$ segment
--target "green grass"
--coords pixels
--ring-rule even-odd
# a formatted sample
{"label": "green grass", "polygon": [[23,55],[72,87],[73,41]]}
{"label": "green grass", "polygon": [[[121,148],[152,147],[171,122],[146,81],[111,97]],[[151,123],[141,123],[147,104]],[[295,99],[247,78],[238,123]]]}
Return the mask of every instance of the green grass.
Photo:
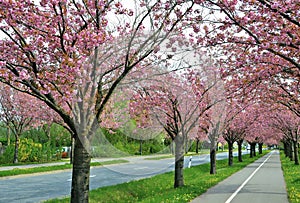
{"label": "green grass", "polygon": [[[10,176],[26,174],[31,174],[36,173],[47,172],[51,171],[62,170],[71,169],[72,167],[72,165],[67,163],[63,165],[48,166],[44,166],[31,168],[17,168],[10,170],[4,171],[0,171],[0,177]],[[93,162],[92,161],[91,166],[99,166],[112,164],[123,163],[129,162],[126,160],[111,160],[113,161],[97,162]]]}
{"label": "green grass", "polygon": [[25,165],[38,164],[51,163],[58,162],[62,162],[69,163],[70,161],[70,159],[62,159],[60,160],[56,160],[44,162],[26,162],[10,163],[0,164],[0,167],[11,166],[18,166]]}
{"label": "green grass", "polygon": [[[208,154],[209,156],[210,150],[208,149],[203,149],[205,150],[200,150],[199,153],[193,152],[189,152],[186,154],[183,155],[185,156],[197,156],[205,154]],[[170,158],[174,158],[175,155],[169,154],[170,155],[156,156],[158,157],[145,158],[145,160],[158,160]],[[217,151],[217,153],[227,152],[229,151],[225,151],[226,150],[222,151]]]}
{"label": "green grass", "polygon": [[170,158],[174,158],[174,155],[163,155],[165,156],[160,156],[148,158],[145,158],[145,160],[158,160]]}
{"label": "green grass", "polygon": [[[205,192],[209,188],[215,185],[227,177],[240,170],[257,159],[262,156],[261,154],[254,158],[249,158],[249,155],[243,156],[244,161],[240,164],[235,157],[233,167],[228,167],[227,160],[223,160],[217,161],[217,175],[209,175],[209,164],[201,165],[185,169],[184,172],[185,186],[180,188],[174,189],[173,186],[174,172],[171,172],[159,175],[149,178],[117,185],[99,188],[95,190],[90,191],[90,202],[95,203],[106,202],[104,203],[125,202],[161,203],[176,202],[188,202]],[[47,203],[61,203],[70,202],[69,197],[64,199],[56,199],[47,201]],[[264,150],[264,154],[268,152]]]}
{"label": "green grass", "polygon": [[299,203],[300,201],[300,167],[299,165],[295,165],[293,161],[289,161],[291,160],[287,157],[285,157],[284,153],[281,151],[280,155],[282,167],[286,184],[288,195],[288,196],[290,203]]}

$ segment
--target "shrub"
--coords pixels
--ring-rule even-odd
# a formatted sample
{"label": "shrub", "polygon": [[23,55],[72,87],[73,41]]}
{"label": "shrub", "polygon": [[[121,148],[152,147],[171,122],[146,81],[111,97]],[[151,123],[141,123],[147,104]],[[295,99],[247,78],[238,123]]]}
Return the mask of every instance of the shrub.
{"label": "shrub", "polygon": [[23,138],[25,139],[20,139],[19,152],[19,161],[24,162],[37,162],[41,161],[42,157],[42,145],[39,143],[34,143],[32,139]]}
{"label": "shrub", "polygon": [[7,146],[3,154],[3,155],[0,156],[0,163],[2,164],[11,163],[13,162],[14,152],[15,148],[14,145],[9,145],[11,146]]}

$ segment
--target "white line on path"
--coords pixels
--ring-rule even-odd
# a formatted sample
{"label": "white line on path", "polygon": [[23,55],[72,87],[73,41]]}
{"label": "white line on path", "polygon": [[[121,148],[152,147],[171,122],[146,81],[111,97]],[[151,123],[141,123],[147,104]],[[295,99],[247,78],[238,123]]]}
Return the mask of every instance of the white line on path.
{"label": "white line on path", "polygon": [[271,156],[273,153],[272,151],[271,154],[267,157],[263,163],[261,163],[259,167],[249,176],[237,190],[227,199],[225,203],[230,203],[233,199],[239,192],[249,181],[255,174],[268,160]]}
{"label": "white line on path", "polygon": [[[96,177],[96,175],[90,175],[90,178]],[[66,180],[69,182],[73,181],[72,180],[72,178]]]}

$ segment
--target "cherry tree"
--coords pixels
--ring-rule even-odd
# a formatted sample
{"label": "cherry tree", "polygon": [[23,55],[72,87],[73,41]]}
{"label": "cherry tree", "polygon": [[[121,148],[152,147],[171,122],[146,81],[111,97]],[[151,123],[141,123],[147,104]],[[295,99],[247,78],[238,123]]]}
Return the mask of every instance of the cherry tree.
{"label": "cherry tree", "polygon": [[175,167],[174,188],[184,186],[183,170],[184,160],[184,148],[189,136],[198,132],[199,118],[212,106],[207,101],[206,95],[211,87],[206,87],[196,71],[189,71],[187,74],[179,75],[174,73],[160,76],[156,81],[152,80],[150,84],[143,82],[143,85],[138,86],[135,95],[131,100],[130,105],[131,116],[138,122],[138,125],[142,127],[159,125],[166,131],[168,135],[175,143]]}
{"label": "cherry tree", "polygon": [[297,116],[292,112],[289,110],[283,109],[278,111],[272,116],[272,122],[270,126],[276,129],[283,135],[282,139],[285,144],[285,147],[289,146],[289,147],[285,149],[288,150],[289,153],[286,154],[290,155],[291,160],[294,160],[295,164],[299,165],[298,143],[299,141],[299,134],[300,118]]}
{"label": "cherry tree", "polygon": [[[198,37],[198,41],[215,50],[223,68],[223,76],[230,80],[230,89],[236,93],[240,97],[248,97],[249,94],[257,94],[258,89],[261,88],[261,84],[271,83],[281,88],[281,96],[279,96],[275,90],[275,96],[271,95],[275,100],[272,102],[280,102],[296,113],[299,100],[297,91],[299,82],[299,36],[300,25],[298,20],[299,12],[299,5],[297,1],[280,1],[282,0],[270,1],[261,0],[255,1],[242,0],[230,1],[216,1],[208,0],[201,3],[208,8],[213,8],[209,20],[202,24],[201,28]],[[265,93],[260,92],[262,97]]]}
{"label": "cherry tree", "polygon": [[258,143],[259,154],[260,152],[261,155],[262,151],[263,144],[277,144],[280,142],[281,138],[271,125],[272,121],[272,117],[274,116],[274,112],[278,109],[278,105],[266,103],[261,101],[261,102],[256,101],[256,103],[251,106],[251,110],[249,118],[252,119],[248,126],[246,130],[246,134],[245,139],[250,145],[250,157],[256,156],[256,146]]}
{"label": "cherry tree", "polygon": [[299,88],[299,79],[297,78],[292,79],[290,78],[280,77],[276,77],[271,80],[272,85],[268,90],[269,93],[267,97],[267,102],[271,103],[275,103],[285,107],[286,108],[287,108],[292,112],[299,117],[300,117],[299,104],[299,93],[300,95]]}
{"label": "cherry tree", "polygon": [[212,87],[208,93],[207,98],[208,102],[213,106],[206,113],[206,117],[208,125],[204,125],[206,128],[208,139],[210,143],[210,174],[216,174],[216,150],[218,141],[224,130],[225,124],[226,112],[226,94],[223,81],[220,77],[219,73],[219,69],[210,69],[206,72],[207,80],[207,86]]}
{"label": "cherry tree", "polygon": [[251,120],[251,116],[247,113],[247,109],[250,106],[242,107],[237,103],[235,102],[230,102],[230,104],[228,104],[228,110],[225,121],[225,125],[222,137],[225,139],[228,144],[228,165],[232,167],[233,161],[233,145],[236,141],[238,145],[238,158],[239,162],[242,162],[242,145],[243,143],[246,130],[250,123],[248,122]]}
{"label": "cherry tree", "polygon": [[222,48],[222,53],[226,55],[224,66],[227,66],[227,70],[229,74],[236,74],[234,80],[239,83],[248,82],[254,83],[259,80],[267,80],[280,74],[287,75],[292,78],[297,78],[299,71],[299,35],[300,25],[298,20],[299,12],[299,4],[294,1],[285,1],[277,0],[272,2],[263,0],[256,1],[239,0],[235,1],[205,1],[206,5],[215,8],[214,12],[220,13],[219,17],[214,21],[210,21],[212,26],[207,28],[205,34],[210,39],[206,42],[211,45],[220,45]]}
{"label": "cherry tree", "polygon": [[191,139],[196,141],[196,152],[198,155],[199,151],[199,142],[207,140],[208,131],[209,127],[209,120],[208,114],[204,113],[199,119],[199,121],[198,132],[196,134],[192,135],[191,134]]}
{"label": "cherry tree", "polygon": [[15,91],[8,86],[1,86],[0,93],[0,101],[1,111],[0,115],[1,119],[6,125],[13,133],[15,137],[15,147],[13,163],[18,163],[18,151],[19,147],[20,137],[24,131],[32,127],[37,127],[48,120],[48,116],[42,115],[45,113],[51,112],[50,108],[46,108],[45,111],[41,111],[45,105],[40,101],[30,95]]}
{"label": "cherry tree", "polygon": [[197,25],[201,20],[201,12],[193,12],[193,8],[202,1],[167,1],[163,3],[159,1],[135,1],[127,7],[120,2],[109,0],[77,1],[55,0],[47,1],[43,0],[37,1],[18,1],[0,0],[0,12],[2,17],[0,21],[0,31],[5,35],[0,41],[0,75],[1,81],[20,91],[28,93],[44,102],[59,115],[71,131],[75,142],[73,170],[72,177],[71,202],[88,202],[89,178],[90,166],[89,141],[100,124],[105,126],[110,123],[102,123],[106,113],[109,112],[110,99],[121,81],[128,76],[133,69],[143,67],[150,63],[147,59],[155,58],[163,60],[161,48],[165,46],[175,51],[172,47],[178,37],[184,37],[188,28],[192,32],[197,31]]}

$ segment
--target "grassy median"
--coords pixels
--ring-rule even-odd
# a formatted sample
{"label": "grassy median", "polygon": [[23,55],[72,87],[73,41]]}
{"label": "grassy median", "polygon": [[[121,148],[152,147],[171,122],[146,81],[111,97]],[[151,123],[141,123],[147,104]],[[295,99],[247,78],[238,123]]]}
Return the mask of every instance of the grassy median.
{"label": "grassy median", "polygon": [[[140,180],[101,188],[90,191],[90,203],[112,203],[119,202],[117,203],[126,202],[160,203],[175,202],[188,202],[203,193],[209,188],[215,185],[227,177],[240,170],[246,166],[267,153],[265,150],[264,153],[253,158],[249,158],[249,155],[243,155],[243,162],[239,163],[235,157],[233,167],[228,167],[227,160],[221,160],[217,161],[217,175],[209,175],[209,164],[205,164],[186,169],[184,170],[185,186],[180,188],[174,189],[173,184],[174,173],[171,172]],[[47,203],[66,203],[70,201],[69,197],[64,199],[56,199],[47,201]]]}
{"label": "grassy median", "polygon": [[285,157],[284,153],[281,151],[280,155],[282,167],[286,184],[288,195],[288,196],[290,203],[299,203],[300,201],[300,167],[299,165],[295,165],[293,161],[289,161],[291,160],[287,157]]}
{"label": "grassy median", "polygon": [[[26,174],[30,174],[37,173],[54,171],[61,170],[71,169],[72,167],[72,165],[67,163],[63,165],[48,166],[44,166],[31,168],[17,168],[10,170],[4,171],[0,171],[0,177],[10,176]],[[125,163],[129,161],[125,160],[119,159],[121,160],[116,160],[100,162],[93,162],[92,161],[91,166],[99,166],[113,164]]]}

